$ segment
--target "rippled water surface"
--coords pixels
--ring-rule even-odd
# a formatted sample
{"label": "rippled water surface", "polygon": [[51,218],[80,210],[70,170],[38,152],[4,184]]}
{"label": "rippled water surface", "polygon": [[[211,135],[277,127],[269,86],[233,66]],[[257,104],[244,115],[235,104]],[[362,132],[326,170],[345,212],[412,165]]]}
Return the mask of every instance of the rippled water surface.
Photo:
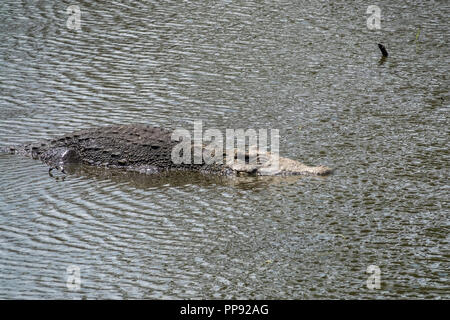
{"label": "rippled water surface", "polygon": [[[205,128],[279,128],[281,155],[313,165],[323,164],[337,169],[333,175],[325,178],[309,177],[231,179],[184,173],[150,177],[81,167],[64,178],[52,179],[41,162],[12,155],[0,154],[0,299],[23,298],[95,299],[100,298],[247,298],[286,299],[339,298],[450,298],[449,269],[449,93],[449,1],[377,1],[381,14],[381,30],[367,29],[367,1],[172,1],[46,1],[2,0],[0,4],[0,146],[37,140],[92,126],[138,122],[170,128],[183,127],[191,129],[194,120],[202,120]],[[67,28],[67,6],[77,4],[81,11],[81,32]],[[380,267],[381,289],[370,289],[366,285],[368,265]],[[75,292],[66,286],[68,266],[80,268],[81,288]],[[383,62],[377,43],[384,42],[390,54]]]}

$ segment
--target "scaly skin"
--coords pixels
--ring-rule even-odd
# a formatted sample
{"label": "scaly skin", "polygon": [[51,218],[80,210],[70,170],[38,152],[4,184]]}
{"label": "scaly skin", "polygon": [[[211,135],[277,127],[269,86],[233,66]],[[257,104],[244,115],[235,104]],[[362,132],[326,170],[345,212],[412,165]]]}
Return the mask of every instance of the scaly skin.
{"label": "scaly skin", "polygon": [[[310,167],[294,160],[275,156],[269,152],[264,153],[250,152],[245,155],[255,156],[256,161],[249,164],[238,160],[233,161],[227,164],[224,153],[224,164],[176,164],[172,162],[172,150],[180,141],[172,141],[171,137],[172,131],[142,124],[130,124],[101,127],[77,131],[57,138],[18,146],[7,147],[4,151],[41,160],[50,166],[50,170],[56,168],[64,172],[64,166],[68,164],[77,163],[101,167],[118,168],[145,173],[156,173],[168,170],[190,170],[223,175],[294,175],[303,174],[328,175],[332,170],[324,166]],[[239,152],[235,152],[236,159]],[[279,165],[275,166],[277,159]]]}

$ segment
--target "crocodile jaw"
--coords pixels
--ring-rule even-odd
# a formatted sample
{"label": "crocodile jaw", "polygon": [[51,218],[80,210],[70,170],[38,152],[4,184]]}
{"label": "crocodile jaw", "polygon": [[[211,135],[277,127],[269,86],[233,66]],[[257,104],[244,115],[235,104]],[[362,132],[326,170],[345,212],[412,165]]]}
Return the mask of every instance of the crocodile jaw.
{"label": "crocodile jaw", "polygon": [[227,167],[232,170],[238,175],[254,175],[265,176],[288,175],[302,175],[306,174],[319,175],[329,175],[333,170],[325,166],[308,166],[300,162],[287,158],[280,157],[268,152],[262,154],[258,153],[255,161],[251,163],[245,163],[245,161],[236,159],[230,164],[226,164]]}

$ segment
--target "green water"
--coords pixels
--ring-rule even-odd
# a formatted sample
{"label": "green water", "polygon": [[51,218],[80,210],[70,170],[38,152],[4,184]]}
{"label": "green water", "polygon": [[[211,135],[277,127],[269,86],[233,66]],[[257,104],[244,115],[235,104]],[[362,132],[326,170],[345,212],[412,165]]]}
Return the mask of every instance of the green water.
{"label": "green water", "polygon": [[[181,127],[192,129],[193,120],[202,120],[204,128],[280,129],[280,154],[312,165],[324,164],[337,170],[327,178],[305,177],[227,179],[190,174],[148,177],[85,169],[58,180],[49,178],[44,163],[9,155],[0,156],[0,298],[125,299],[189,299],[193,298],[304,299],[449,298],[449,151],[449,48],[449,1],[377,1],[381,11],[381,30],[367,29],[367,2],[289,1],[203,1],[199,2],[155,1],[76,1],[81,11],[80,32],[68,29],[66,9],[73,1],[31,1],[3,0],[0,5],[0,146],[33,141],[92,126],[136,122],[171,128]],[[67,266],[77,266],[80,271],[80,289],[67,288]],[[369,265],[380,267],[380,289],[367,289]],[[384,43],[390,55],[381,62],[377,43]]]}

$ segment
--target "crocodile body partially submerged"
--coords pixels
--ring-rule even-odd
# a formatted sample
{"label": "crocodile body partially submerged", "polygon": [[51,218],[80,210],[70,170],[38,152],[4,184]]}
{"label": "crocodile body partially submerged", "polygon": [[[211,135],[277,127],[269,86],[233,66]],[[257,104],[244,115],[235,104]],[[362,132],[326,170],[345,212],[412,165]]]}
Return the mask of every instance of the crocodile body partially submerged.
{"label": "crocodile body partially submerged", "polygon": [[189,170],[224,175],[296,175],[303,174],[326,175],[332,172],[331,168],[323,166],[311,167],[287,158],[277,157],[277,167],[272,166],[275,158],[271,152],[256,153],[257,162],[247,163],[237,160],[232,163],[223,162],[210,164],[203,162],[198,164],[192,163],[175,163],[172,159],[172,152],[179,141],[172,139],[172,131],[143,124],[131,124],[129,125],[117,125],[81,130],[53,139],[17,146],[10,146],[3,150],[13,154],[17,154],[41,160],[50,166],[49,172],[55,168],[64,172],[64,167],[70,164],[82,164],[110,168],[117,168],[144,173],[152,174],[170,170]]}

